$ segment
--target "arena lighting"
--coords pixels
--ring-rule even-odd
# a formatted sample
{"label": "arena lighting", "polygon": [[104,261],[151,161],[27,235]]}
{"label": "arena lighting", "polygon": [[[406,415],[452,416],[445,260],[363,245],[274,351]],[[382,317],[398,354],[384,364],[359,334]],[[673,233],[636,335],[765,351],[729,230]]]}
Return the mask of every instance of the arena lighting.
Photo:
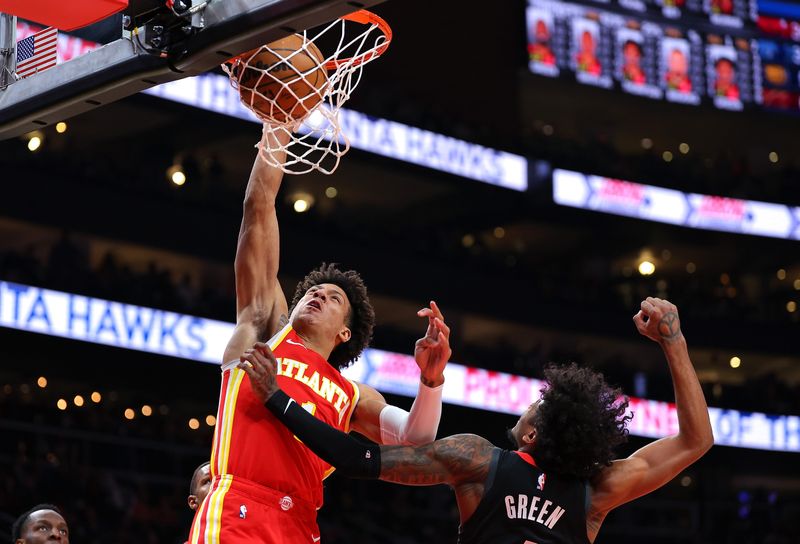
{"label": "arena lighting", "polygon": [[671,151],[665,151],[662,153],[662,157],[665,162],[671,162],[673,159],[673,155]]}
{"label": "arena lighting", "polygon": [[95,403],[100,403],[102,399],[102,395],[98,392],[96,391],[91,394],[91,400]]}
{"label": "arena lighting", "polygon": [[[231,323],[13,283],[0,281],[0,326],[24,331],[218,365],[234,327]],[[539,398],[543,382],[528,377],[478,368],[450,362],[445,369],[446,379],[442,395],[443,403],[503,414],[515,418]],[[773,451],[800,452],[800,415],[770,414],[712,407],[708,411],[717,445]],[[367,348],[356,362],[343,372],[347,378],[370,386],[383,393],[415,398],[418,389],[419,371],[412,355]],[[677,432],[677,413],[674,403],[631,397],[629,409],[633,417],[629,424],[630,435],[650,438],[661,438]],[[111,390],[105,396],[113,403],[119,396]],[[13,392],[11,384],[4,384],[2,391],[7,395]],[[160,404],[159,413],[166,415],[169,407]]]}
{"label": "arena lighting", "polygon": [[331,186],[325,189],[325,196],[331,199],[336,198],[338,194],[338,190],[335,187]]}
{"label": "arena lighting", "polygon": [[654,263],[648,260],[644,260],[639,263],[638,268],[639,273],[644,276],[648,276],[654,273],[656,268]]}
{"label": "arena lighting", "polygon": [[135,412],[132,408],[129,408],[125,409],[124,414],[125,419],[129,420],[133,420],[135,417]]}
{"label": "arena lighting", "polygon": [[152,415],[153,412],[151,406],[147,405],[143,405],[141,409],[141,411],[142,415],[147,417]]}
{"label": "arena lighting", "polygon": [[795,301],[791,300],[792,301],[787,302],[786,306],[787,312],[792,313],[794,313],[797,309],[797,305]]}
{"label": "arena lighting", "polygon": [[688,262],[686,265],[686,272],[690,274],[692,274],[696,271],[696,267],[695,263],[691,262]]}
{"label": "arena lighting", "polygon": [[206,416],[205,420],[207,425],[212,427],[215,426],[216,422],[216,417],[210,414]]}
{"label": "arena lighting", "polygon": [[501,239],[505,237],[506,232],[504,228],[499,226],[494,228],[493,233],[496,238]]}
{"label": "arena lighting", "polygon": [[80,395],[76,395],[73,400],[73,403],[78,407],[82,407],[84,404],[84,398]]}
{"label": "arena lighting", "polygon": [[176,163],[171,166],[167,169],[167,176],[170,181],[174,184],[178,186],[184,185],[187,180],[186,176],[183,170],[181,165]]}
{"label": "arena lighting", "polygon": [[63,411],[67,409],[68,404],[66,400],[62,398],[58,400],[56,404],[58,409]]}
{"label": "arena lighting", "polygon": [[472,247],[475,243],[475,237],[471,234],[465,234],[462,238],[461,243],[462,241],[462,245],[466,248]]}
{"label": "arena lighting", "polygon": [[43,142],[43,135],[40,131],[35,131],[28,136],[30,136],[27,143],[27,148],[32,152],[36,152],[41,146]]}
{"label": "arena lighting", "polygon": [[683,155],[688,154],[690,150],[690,146],[686,143],[680,143],[679,148],[680,153],[685,154]]}
{"label": "arena lighting", "polygon": [[299,213],[303,213],[308,211],[314,204],[314,200],[313,196],[307,193],[296,193],[290,197],[292,201],[292,205],[295,212]]}
{"label": "arena lighting", "polygon": [[68,127],[66,122],[61,121],[63,122],[58,122],[56,125],[56,131],[60,134],[62,134],[66,132]]}
{"label": "arena lighting", "polygon": [[730,359],[729,363],[731,367],[735,369],[740,367],[741,365],[741,360],[738,356],[734,356]]}
{"label": "arena lighting", "polygon": [[774,164],[778,162],[779,160],[779,156],[777,152],[773,151],[771,152],[770,152],[768,157],[770,162]]}
{"label": "arena lighting", "polygon": [[784,280],[786,277],[786,270],[782,268],[776,272],[776,275],[777,279],[782,280]]}
{"label": "arena lighting", "polygon": [[799,279],[795,279],[793,283],[793,286],[795,290],[799,290],[800,292],[800,277]]}
{"label": "arena lighting", "polygon": [[193,430],[195,430],[199,429],[200,425],[199,421],[195,418],[191,418],[188,423],[189,428]]}
{"label": "arena lighting", "polygon": [[643,138],[641,141],[641,145],[643,149],[650,150],[653,146],[653,140],[649,138]]}
{"label": "arena lighting", "polygon": [[40,388],[45,389],[48,383],[47,379],[43,376],[42,376],[37,379],[37,384]]}

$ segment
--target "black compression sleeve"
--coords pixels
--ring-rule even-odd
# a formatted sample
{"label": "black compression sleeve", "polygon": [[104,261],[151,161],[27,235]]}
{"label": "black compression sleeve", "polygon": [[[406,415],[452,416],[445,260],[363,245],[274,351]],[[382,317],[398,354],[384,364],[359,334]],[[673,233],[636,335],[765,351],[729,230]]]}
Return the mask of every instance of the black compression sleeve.
{"label": "black compression sleeve", "polygon": [[270,398],[265,405],[282,423],[316,454],[345,475],[353,478],[376,479],[380,477],[380,447],[376,445],[367,445],[319,420],[301,407],[282,390],[278,390]]}

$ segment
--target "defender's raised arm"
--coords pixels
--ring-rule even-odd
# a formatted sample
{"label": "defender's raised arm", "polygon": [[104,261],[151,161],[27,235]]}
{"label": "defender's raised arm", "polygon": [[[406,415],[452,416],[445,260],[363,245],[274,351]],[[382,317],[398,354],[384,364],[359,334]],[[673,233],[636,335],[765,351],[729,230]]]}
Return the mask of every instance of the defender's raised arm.
{"label": "defender's raised arm", "polygon": [[689,356],[686,341],[682,333],[677,308],[666,300],[649,297],[641,303],[641,309],[633,318],[639,332],[660,345],[666,357],[673,380],[679,427],[677,434],[656,441],[640,449],[626,459],[613,462],[611,466],[601,472],[593,483],[592,498],[588,521],[595,534],[605,516],[611,509],[644,495],[664,485],[708,451],[713,444],[713,436],[706,402],[699,382]]}

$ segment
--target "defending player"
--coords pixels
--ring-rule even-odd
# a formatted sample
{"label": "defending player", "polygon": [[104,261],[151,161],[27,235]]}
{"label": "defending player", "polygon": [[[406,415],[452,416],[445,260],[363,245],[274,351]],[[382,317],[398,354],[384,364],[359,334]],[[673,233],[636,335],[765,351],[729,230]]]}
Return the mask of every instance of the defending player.
{"label": "defending player", "polygon": [[626,459],[612,461],[614,447],[627,439],[627,399],[606,384],[601,374],[573,365],[548,369],[542,398],[524,413],[510,432],[518,450],[503,451],[477,435],[452,436],[422,447],[368,447],[308,416],[274,383],[274,362],[264,344],[248,351],[241,364],[270,410],[313,450],[349,476],[380,479],[410,485],[448,484],[455,490],[461,518],[460,542],[464,544],[582,543],[593,542],[606,515],[615,507],[658,489],[702,456],[714,444],[706,403],[687,351],[676,307],[663,299],[647,298],[633,319],[640,333],[660,344],[666,356],[674,382],[679,432],[645,446]]}
{"label": "defending player", "polygon": [[[334,469],[312,453],[274,418],[264,419],[262,403],[253,393],[244,373],[236,367],[243,352],[256,342],[271,338],[269,344],[280,363],[278,381],[308,412],[345,433],[353,429],[383,444],[422,444],[434,441],[441,413],[441,388],[444,368],[450,356],[449,330],[435,302],[417,314],[428,319],[427,335],[416,343],[415,359],[421,370],[419,391],[410,413],[386,404],[384,398],[371,387],[349,381],[338,372],[358,357],[371,338],[374,316],[363,281],[355,271],[341,271],[334,265],[324,265],[311,273],[298,285],[290,308],[278,282],[279,238],[275,201],[284,173],[267,165],[260,156],[256,159],[247,188],[235,262],[237,307],[237,324],[224,353],[221,390],[210,465],[212,480],[211,491],[196,513],[189,539],[190,544],[314,543],[320,541],[315,512],[322,504],[322,481]],[[276,138],[275,134],[265,125],[263,138]]]}

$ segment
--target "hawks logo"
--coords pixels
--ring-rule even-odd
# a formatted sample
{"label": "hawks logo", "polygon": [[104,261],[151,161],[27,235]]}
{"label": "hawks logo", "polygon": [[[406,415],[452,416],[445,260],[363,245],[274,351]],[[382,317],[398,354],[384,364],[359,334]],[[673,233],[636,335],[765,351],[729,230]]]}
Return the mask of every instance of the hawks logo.
{"label": "hawks logo", "polygon": [[293,506],[293,502],[292,498],[288,496],[284,496],[279,502],[280,506],[282,510],[286,511],[290,510]]}
{"label": "hawks logo", "polygon": [[538,478],[537,483],[537,489],[539,490],[543,490],[545,485],[546,479],[546,474],[542,473]]}

